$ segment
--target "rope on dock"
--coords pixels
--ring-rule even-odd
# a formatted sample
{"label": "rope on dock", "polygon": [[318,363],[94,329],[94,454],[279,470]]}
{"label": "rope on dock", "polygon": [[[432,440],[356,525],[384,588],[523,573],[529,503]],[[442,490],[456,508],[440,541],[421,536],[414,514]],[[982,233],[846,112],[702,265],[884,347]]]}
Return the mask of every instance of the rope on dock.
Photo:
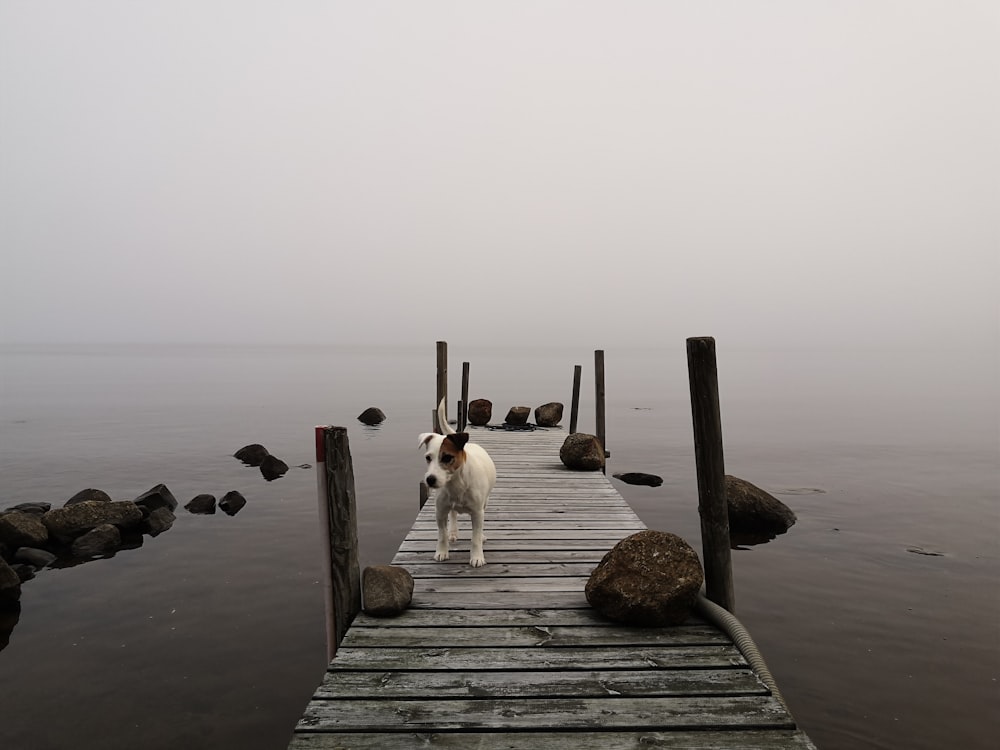
{"label": "rope on dock", "polygon": [[731,638],[738,649],[764,684],[791,716],[791,712],[759,650],[746,628],[732,613],[708,599],[700,593],[696,607],[699,614],[722,630]]}

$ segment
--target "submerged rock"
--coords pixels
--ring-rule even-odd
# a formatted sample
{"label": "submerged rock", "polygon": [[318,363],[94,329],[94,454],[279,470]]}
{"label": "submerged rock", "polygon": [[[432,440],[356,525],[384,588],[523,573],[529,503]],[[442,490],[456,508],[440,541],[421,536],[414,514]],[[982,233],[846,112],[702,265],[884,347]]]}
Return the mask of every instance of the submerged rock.
{"label": "submerged rock", "polygon": [[172,512],[177,508],[178,502],[169,490],[164,484],[158,484],[138,497],[134,501],[135,504],[150,513],[159,508],[166,508]]}
{"label": "submerged rock", "polygon": [[377,425],[385,421],[386,416],[382,410],[376,407],[370,407],[365,410],[357,417],[359,421],[366,425],[372,426]]}
{"label": "submerged rock", "polygon": [[185,509],[194,514],[215,514],[216,510],[216,499],[214,495],[208,494],[199,494],[185,505]]}
{"label": "submerged rock", "polygon": [[14,554],[13,559],[16,561],[26,563],[38,568],[44,568],[57,560],[57,556],[46,550],[29,547],[20,547]]}
{"label": "submerged rock", "polygon": [[399,615],[409,606],[414,588],[414,581],[410,573],[402,567],[387,565],[377,565],[364,568],[362,579],[363,604],[365,613],[378,617]]}
{"label": "submerged rock", "polygon": [[560,449],[560,459],[567,468],[580,471],[596,471],[605,467],[605,453],[597,437],[593,435],[584,433],[574,433],[568,435]]}
{"label": "submerged rock", "polygon": [[18,601],[21,594],[21,580],[17,573],[7,562],[0,558],[0,606]]}
{"label": "submerged rock", "polygon": [[111,524],[101,524],[74,540],[71,546],[71,554],[78,558],[86,558],[113,553],[120,548],[122,541],[121,534],[118,528]]}
{"label": "submerged rock", "polygon": [[25,513],[29,513],[37,515],[41,515],[47,512],[52,508],[51,503],[45,502],[25,502],[7,508],[4,513],[15,511],[19,511]]}
{"label": "submerged rock", "polygon": [[265,447],[259,444],[250,444],[238,450],[233,456],[249,466],[257,467],[269,453]]}
{"label": "submerged rock", "polygon": [[747,481],[730,475],[725,476],[730,534],[736,539],[766,541],[786,532],[797,520],[793,511],[772,495]]}
{"label": "submerged rock", "polygon": [[284,475],[288,470],[288,465],[283,461],[272,455],[269,455],[264,458],[259,467],[262,475],[268,481],[272,481]]}
{"label": "submerged rock", "polygon": [[247,502],[244,496],[237,491],[230,491],[225,494],[218,504],[219,508],[232,517],[245,506]]}
{"label": "submerged rock", "polygon": [[699,590],[704,580],[701,564],[696,552],[681,537],[665,532],[646,530],[625,538],[606,554],[588,580],[585,589],[587,601],[606,618],[629,624],[644,626],[661,626],[679,624],[689,617],[696,603]]}
{"label": "submerged rock", "polygon": [[663,482],[662,478],[656,475],[639,472],[614,473],[613,477],[627,484],[655,487],[661,486]]}
{"label": "submerged rock", "polygon": [[165,507],[161,507],[156,509],[150,513],[143,524],[145,532],[154,537],[170,529],[177,518],[172,511]]}

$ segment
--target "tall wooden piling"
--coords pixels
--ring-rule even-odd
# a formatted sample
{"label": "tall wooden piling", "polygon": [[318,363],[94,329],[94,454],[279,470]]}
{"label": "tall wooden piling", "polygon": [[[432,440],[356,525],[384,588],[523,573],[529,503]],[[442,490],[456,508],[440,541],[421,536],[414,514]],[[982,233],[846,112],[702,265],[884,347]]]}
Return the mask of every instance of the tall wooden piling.
{"label": "tall wooden piling", "polygon": [[[437,365],[436,370],[437,371],[435,408],[440,404],[443,398],[447,406],[448,364],[447,342],[439,340],[436,344]],[[435,415],[434,422],[436,426],[435,432],[444,433],[444,426],[437,424],[437,418]]]}
{"label": "tall wooden piling", "polygon": [[574,375],[572,396],[569,434],[573,434],[577,432],[579,411],[582,365],[574,365]]}
{"label": "tall wooden piling", "polygon": [[605,413],[605,377],[604,354],[604,350],[595,350],[595,386],[596,436],[605,452],[606,457],[608,454],[606,442]]}
{"label": "tall wooden piling", "polygon": [[687,338],[687,350],[700,514],[707,597],[730,612],[736,612],[731,562],[731,547],[725,481],[725,474],[715,341],[712,337]]}
{"label": "tall wooden piling", "polygon": [[466,361],[463,364],[461,392],[461,405],[458,417],[458,431],[464,431],[466,427],[468,419],[469,388],[470,368],[470,363]]}
{"label": "tall wooden piling", "polygon": [[316,426],[315,431],[318,498],[323,552],[327,625],[328,658],[332,659],[347,629],[361,609],[361,588],[358,546],[356,503],[354,475],[346,427]]}

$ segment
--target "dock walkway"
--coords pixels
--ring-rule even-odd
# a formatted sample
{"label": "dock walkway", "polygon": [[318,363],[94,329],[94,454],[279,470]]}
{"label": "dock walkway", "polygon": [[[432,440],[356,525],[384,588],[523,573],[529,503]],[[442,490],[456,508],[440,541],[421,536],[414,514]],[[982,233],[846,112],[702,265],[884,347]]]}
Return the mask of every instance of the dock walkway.
{"label": "dock walkway", "polygon": [[486,567],[469,567],[469,519],[460,519],[460,538],[447,563],[433,562],[436,533],[433,499],[421,510],[392,563],[409,569],[416,582],[411,608],[397,618],[381,619],[361,614],[354,620],[294,733],[290,749],[376,748],[383,750],[420,747],[555,750],[559,748],[720,748],[801,750],[815,748],[782,705],[759,680],[731,640],[718,629],[697,619],[669,628],[630,628],[603,620],[588,606],[583,589],[593,568],[617,541],[646,527],[602,473],[568,472],[557,457],[565,431],[508,432],[471,428],[472,440],[489,449],[499,473],[486,516]]}

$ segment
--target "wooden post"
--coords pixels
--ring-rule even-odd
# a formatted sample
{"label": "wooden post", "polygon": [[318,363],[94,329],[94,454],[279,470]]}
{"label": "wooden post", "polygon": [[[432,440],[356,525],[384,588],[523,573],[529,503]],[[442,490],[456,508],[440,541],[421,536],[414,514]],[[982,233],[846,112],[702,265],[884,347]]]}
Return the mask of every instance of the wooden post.
{"label": "wooden post", "polygon": [[736,612],[731,562],[731,547],[725,481],[725,475],[715,342],[713,337],[687,338],[687,349],[699,501],[707,598],[731,612]]}
{"label": "wooden post", "polygon": [[352,463],[346,427],[316,426],[315,431],[318,493],[321,535],[323,550],[327,628],[328,658],[332,659],[346,631],[361,608],[361,588],[358,549],[355,487]]}
{"label": "wooden post", "polygon": [[582,366],[576,365],[574,368],[574,375],[572,396],[570,426],[569,430],[570,434],[576,433],[578,424],[579,408],[580,391],[582,370]]}
{"label": "wooden post", "polygon": [[426,503],[429,498],[429,487],[425,482],[421,481],[419,485],[419,508],[422,509]]}
{"label": "wooden post", "polygon": [[[448,367],[447,342],[443,341],[436,342],[437,352],[437,382],[435,408],[440,404],[442,399],[447,403]],[[436,433],[445,434],[444,425],[437,425],[437,418],[435,417]]]}
{"label": "wooden post", "polygon": [[470,366],[470,362],[463,362],[462,383],[462,389],[461,404],[458,416],[458,431],[461,432],[465,431],[467,424]]}
{"label": "wooden post", "polygon": [[596,435],[605,453],[606,457],[610,455],[607,449],[606,441],[605,418],[605,381],[604,350],[595,350],[595,378],[596,422]]}

